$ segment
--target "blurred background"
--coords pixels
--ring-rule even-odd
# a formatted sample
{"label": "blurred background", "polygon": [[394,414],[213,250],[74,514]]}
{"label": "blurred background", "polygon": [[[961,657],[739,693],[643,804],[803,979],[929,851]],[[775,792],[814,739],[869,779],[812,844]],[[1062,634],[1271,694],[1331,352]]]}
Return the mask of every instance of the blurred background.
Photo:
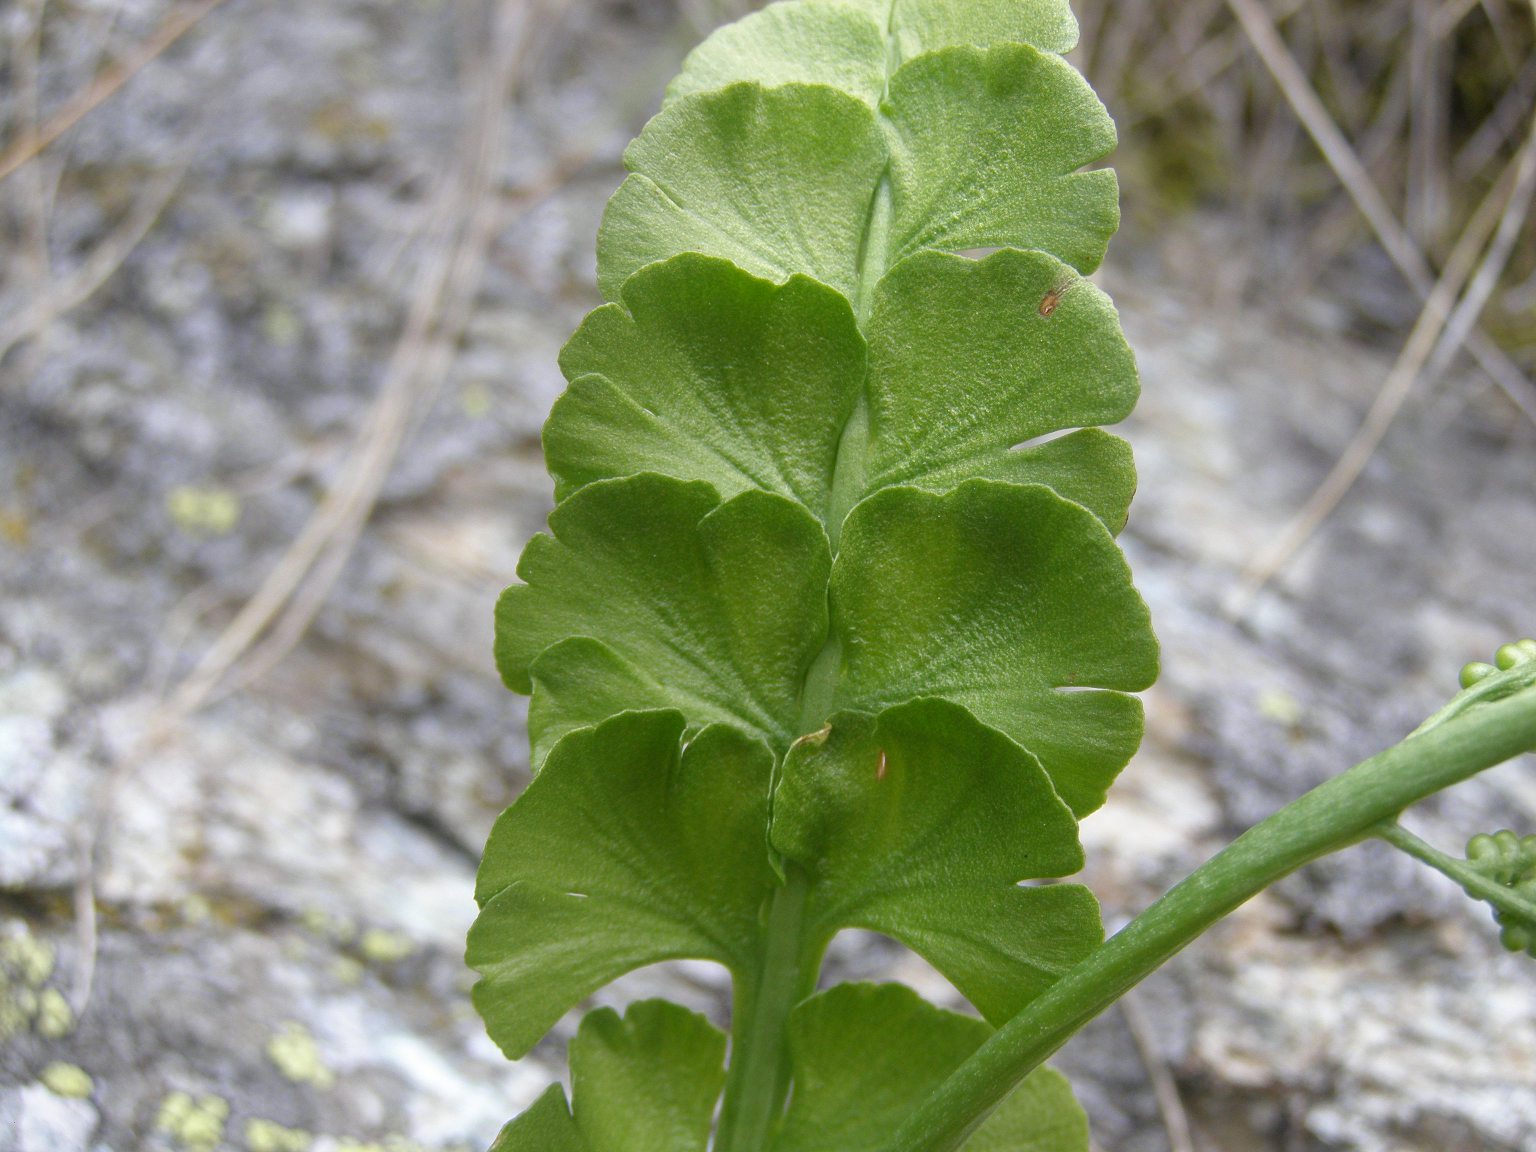
{"label": "blurred background", "polygon": [[[516,1066],[501,1060],[472,1014],[462,954],[476,860],[491,821],[527,780],[523,703],[499,687],[490,658],[491,604],[550,506],[538,429],[560,387],[555,351],[592,305],[595,225],[633,137],[691,43],[746,6],[691,0],[0,0],[0,1149],[24,1152],[362,1152],[480,1148],[561,1069],[566,1028]],[[1527,217],[1536,178],[1536,36],[1525,0],[1079,0],[1082,66],[1120,122],[1125,227],[1102,274],[1143,365],[1144,404],[1125,430],[1137,448],[1143,486],[1125,540],[1165,647],[1165,676],[1148,698],[1148,741],[1107,807],[1084,824],[1092,882],[1113,928],[1246,825],[1409,729],[1454,690],[1459,665],[1536,628],[1536,234]],[[1500,951],[1486,913],[1408,862],[1366,847],[1315,867],[1247,906],[1064,1052],[1102,1152],[1514,1152],[1536,1145],[1536,966]],[[1502,825],[1536,832],[1536,776],[1527,757],[1416,813],[1412,826],[1447,849]],[[671,965],[637,974],[602,995],[608,1004],[659,992],[720,1016],[725,987],[708,965]],[[833,975],[904,978],[951,1004],[943,982],[886,940],[841,937]]]}

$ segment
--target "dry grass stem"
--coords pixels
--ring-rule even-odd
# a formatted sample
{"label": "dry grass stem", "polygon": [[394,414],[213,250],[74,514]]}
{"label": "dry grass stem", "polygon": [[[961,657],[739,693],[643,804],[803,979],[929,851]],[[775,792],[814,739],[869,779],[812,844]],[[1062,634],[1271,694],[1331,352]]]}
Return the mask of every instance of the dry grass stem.
{"label": "dry grass stem", "polygon": [[141,70],[150,64],[224,2],[224,0],[200,0],[189,7],[171,14],[156,31],[123,60],[102,70],[87,87],[66,101],[62,107],[35,131],[25,134],[0,153],[0,182],[4,180],[43,151],[92,111],[114,95]]}
{"label": "dry grass stem", "polygon": [[153,227],[175,195],[188,171],[184,163],[155,180],[116,229],[96,246],[78,269],[48,286],[17,314],[0,323],[0,363],[18,343],[37,336],[64,315],[88,301],[120,268]]}
{"label": "dry grass stem", "polygon": [[1155,1031],[1134,993],[1128,993],[1118,1002],[1121,1012],[1151,1084],[1171,1152],[1197,1152],[1191,1128],[1176,1081],[1153,1040]]}
{"label": "dry grass stem", "polygon": [[[1391,260],[1421,299],[1427,299],[1437,282],[1425,254],[1398,219],[1352,147],[1337,126],[1257,0],[1226,0],[1287,100],[1363,215]],[[1489,336],[1475,328],[1465,340],[1466,349],[1528,419],[1536,425],[1536,387]]]}
{"label": "dry grass stem", "polygon": [[[470,320],[493,236],[502,221],[502,206],[494,191],[495,176],[501,168],[507,98],[516,72],[528,53],[531,16],[526,3],[506,2],[497,8],[498,29],[491,58],[481,64],[476,116],[461,145],[456,177],[445,184],[427,216],[432,222],[459,221],[431,250],[428,268],[386,372],[385,383],[341,477],[301,533],[255,593],[173,693],[167,706],[171,716],[184,716],[210,700],[249,685],[286,656],[307,631],[340,576],[364,528],[407,430],[437,395]],[[564,177],[556,176],[519,191],[519,201],[546,195]]]}
{"label": "dry grass stem", "polygon": [[1536,53],[1521,65],[1514,80],[1493,110],[1457,150],[1451,162],[1453,176],[1458,181],[1466,181],[1480,175],[1517,133],[1536,94]]}
{"label": "dry grass stem", "polygon": [[[1173,61],[1167,69],[1149,75],[1140,83],[1147,95],[1140,104],[1122,115],[1117,112],[1117,120],[1123,128],[1129,128],[1167,111],[1182,100],[1198,93],[1207,93],[1212,84],[1242,61],[1247,42],[1239,29],[1229,28],[1194,47],[1188,54]],[[1284,0],[1276,6],[1272,18],[1276,24],[1283,24],[1307,6],[1310,0]],[[1094,73],[1095,84],[1100,83],[1098,73]]]}
{"label": "dry grass stem", "polygon": [[78,822],[73,830],[76,876],[73,892],[76,950],[70,1000],[70,1007],[77,1021],[81,1018],[89,1006],[93,990],[98,953],[98,930],[95,894],[95,842],[94,821],[83,820]]}
{"label": "dry grass stem", "polygon": [[[13,56],[13,71],[17,118],[24,135],[35,134],[38,121],[40,60],[46,0],[33,0],[29,4],[31,25],[27,35],[18,39]],[[47,185],[41,174],[34,170],[21,193],[22,239],[19,265],[27,266],[27,278],[35,282],[47,280],[49,256],[47,240],[48,220]]]}
{"label": "dry grass stem", "polygon": [[[1473,330],[1507,265],[1536,193],[1536,120],[1533,116],[1530,135],[1506,175],[1480,205],[1449,258],[1444,271],[1428,297],[1410,336],[1358,431],[1323,482],[1278,537],[1243,574],[1227,611],[1234,616],[1242,614],[1261,590],[1331,514],[1362,473],[1421,374],[1432,379],[1447,367]],[[1491,232],[1494,236],[1480,263],[1476,260]]]}

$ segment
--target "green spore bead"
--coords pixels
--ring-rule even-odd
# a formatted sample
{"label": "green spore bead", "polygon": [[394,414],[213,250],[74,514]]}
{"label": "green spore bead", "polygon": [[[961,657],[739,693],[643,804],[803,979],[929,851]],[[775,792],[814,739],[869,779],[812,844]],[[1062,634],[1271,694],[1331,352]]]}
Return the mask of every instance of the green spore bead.
{"label": "green spore bead", "polygon": [[1504,886],[1514,887],[1528,880],[1536,879],[1536,835],[1520,836],[1512,830],[1505,829],[1492,834],[1480,834],[1469,840],[1466,851],[1468,861],[1482,874]]}
{"label": "green spore bead", "polygon": [[1495,854],[1497,850],[1495,838],[1491,835],[1485,833],[1473,836],[1469,841],[1466,850],[1467,857],[1470,861],[1479,862],[1489,858]]}
{"label": "green spore bead", "polygon": [[1529,929],[1521,925],[1511,925],[1503,928],[1500,935],[1500,942],[1508,950],[1515,953],[1526,953],[1536,957],[1536,933],[1532,933]]}
{"label": "green spore bead", "polygon": [[1495,654],[1495,663],[1500,670],[1507,670],[1531,657],[1517,644],[1512,643],[1501,646]]}
{"label": "green spore bead", "polygon": [[[1536,907],[1536,835],[1521,836],[1511,830],[1505,829],[1492,834],[1480,834],[1469,839],[1466,852],[1468,864],[1485,878],[1507,889],[1529,907]],[[1501,907],[1498,901],[1490,901],[1494,906],[1494,918],[1501,928],[1500,942],[1512,952],[1527,953],[1536,959],[1536,917],[1517,907]]]}
{"label": "green spore bead", "polygon": [[1463,689],[1470,688],[1488,676],[1498,671],[1495,666],[1482,662],[1471,662],[1464,666],[1460,673],[1459,682]]}

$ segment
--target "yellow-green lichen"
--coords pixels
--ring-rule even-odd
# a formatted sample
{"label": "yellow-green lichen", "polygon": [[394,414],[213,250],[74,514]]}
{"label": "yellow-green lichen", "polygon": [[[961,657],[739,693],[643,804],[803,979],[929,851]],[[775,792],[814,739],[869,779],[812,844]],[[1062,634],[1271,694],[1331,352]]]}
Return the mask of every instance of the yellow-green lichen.
{"label": "yellow-green lichen", "polygon": [[50,944],[33,936],[22,927],[21,931],[0,939],[0,972],[23,985],[35,989],[41,988],[53,973],[55,962],[54,949]]}
{"label": "yellow-green lichen", "polygon": [[396,962],[410,956],[415,949],[414,943],[407,937],[381,929],[370,929],[364,933],[359,942],[359,949],[366,960],[376,964],[387,964]]}
{"label": "yellow-green lichen", "polygon": [[173,489],[166,498],[167,509],[172,519],[181,530],[191,535],[208,536],[221,536],[229,534],[238,524],[241,514],[241,504],[238,495],[229,489],[213,486],[180,486]]}
{"label": "yellow-green lichen", "polygon": [[246,1121],[244,1128],[244,1139],[248,1152],[307,1152],[313,1142],[313,1135],[301,1129],[288,1128],[266,1119],[253,1118]]}
{"label": "yellow-green lichen", "polygon": [[69,1004],[57,989],[49,988],[42,991],[37,1000],[37,1009],[34,1024],[36,1032],[45,1038],[58,1039],[68,1035],[74,1029],[74,1016]]}
{"label": "yellow-green lichen", "polygon": [[206,923],[213,918],[213,907],[207,898],[199,894],[194,893],[184,898],[180,903],[179,912],[182,922],[189,925]]}
{"label": "yellow-green lichen", "polygon": [[336,959],[331,966],[331,974],[341,984],[350,986],[360,983],[366,970],[361,962],[350,956],[341,956]]}
{"label": "yellow-green lichen", "polygon": [[186,1092],[172,1092],[164,1098],[158,1111],[155,1123],[156,1130],[166,1134],[176,1141],[185,1152],[213,1152],[221,1143],[229,1111],[228,1102],[218,1096],[206,1095],[195,1099]]}
{"label": "yellow-green lichen", "polygon": [[45,1067],[39,1077],[39,1081],[53,1094],[60,1097],[79,1099],[89,1098],[95,1088],[92,1079],[84,1070],[75,1065],[62,1062],[53,1062]]}
{"label": "yellow-green lichen", "polygon": [[1303,709],[1300,703],[1295,697],[1281,689],[1270,688],[1260,692],[1258,699],[1258,707],[1261,714],[1266,718],[1283,725],[1295,725],[1301,718]]}
{"label": "yellow-green lichen", "polygon": [[301,922],[306,930],[317,936],[339,944],[346,944],[353,940],[356,934],[356,926],[352,921],[317,908],[311,908],[302,913]]}
{"label": "yellow-green lichen", "polygon": [[494,406],[494,398],[485,384],[477,381],[466,385],[460,392],[460,406],[465,415],[472,419],[480,419],[490,414]]}
{"label": "yellow-green lichen", "polygon": [[29,1028],[37,1009],[37,995],[30,988],[7,983],[0,974],[0,1040]]}
{"label": "yellow-green lichen", "polygon": [[317,1044],[308,1029],[298,1022],[287,1021],[269,1040],[266,1047],[267,1056],[282,1075],[295,1083],[307,1083],[321,1089],[327,1089],[334,1084],[334,1074],[322,1062]]}
{"label": "yellow-green lichen", "polygon": [[0,1004],[0,1039],[7,1038],[25,1030],[36,1022],[40,1012],[47,1008],[51,1010],[58,995],[44,988],[55,969],[56,957],[53,946],[33,935],[24,922],[10,921],[0,928]]}
{"label": "yellow-green lichen", "polygon": [[263,333],[271,343],[280,347],[292,347],[304,336],[304,324],[300,315],[290,308],[277,304],[269,307],[263,312],[261,324]]}

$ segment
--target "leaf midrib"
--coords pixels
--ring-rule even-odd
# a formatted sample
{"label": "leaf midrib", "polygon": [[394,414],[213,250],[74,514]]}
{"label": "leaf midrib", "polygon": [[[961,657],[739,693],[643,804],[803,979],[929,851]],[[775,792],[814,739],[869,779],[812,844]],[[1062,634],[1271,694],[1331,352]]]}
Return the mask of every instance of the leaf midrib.
{"label": "leaf midrib", "polygon": [[[868,365],[856,402],[842,429],[828,491],[825,522],[832,562],[837,560],[843,519],[865,494],[869,440]],[[854,285],[855,298],[850,300],[861,335],[865,331],[871,315],[875,290],[888,267],[891,212],[890,153],[888,147],[886,161],[872,194],[860,238]],[[834,698],[841,667],[839,647],[828,582],[828,635],[819,653],[808,662],[800,693],[802,734],[819,728],[826,717],[814,714]],[[886,58],[881,98],[875,111],[877,123],[883,130],[887,119],[884,110],[893,73],[898,63],[894,24],[898,0],[890,0],[885,21]]]}

